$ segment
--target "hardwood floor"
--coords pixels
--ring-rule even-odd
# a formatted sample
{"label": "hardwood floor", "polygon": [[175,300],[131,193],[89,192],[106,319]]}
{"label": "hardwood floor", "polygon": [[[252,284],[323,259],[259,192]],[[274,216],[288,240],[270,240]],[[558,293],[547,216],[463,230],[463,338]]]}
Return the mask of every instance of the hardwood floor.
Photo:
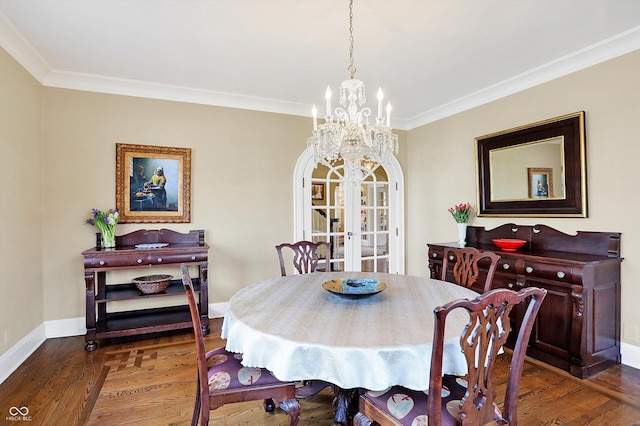
{"label": "hardwood floor", "polygon": [[[80,336],[48,340],[0,386],[0,424],[58,425],[190,425],[195,389],[195,357],[192,351],[192,334],[185,332],[119,343],[100,342],[96,352],[88,354],[83,351],[84,337]],[[640,371],[626,366],[617,366],[588,380],[579,380],[561,371],[532,360],[527,360],[521,381],[518,415],[520,425],[573,425],[640,426]],[[286,416],[280,409],[273,414],[265,414],[259,401],[227,405],[211,412],[211,425],[286,425]],[[301,401],[302,411],[300,425],[330,425],[332,421],[332,394],[328,389],[315,396]],[[507,353],[498,360],[495,382],[502,391],[505,382],[509,358]],[[221,319],[214,319],[211,325],[212,333],[206,338],[207,348],[223,345],[220,335]],[[25,419],[16,409],[24,410],[29,409]]]}

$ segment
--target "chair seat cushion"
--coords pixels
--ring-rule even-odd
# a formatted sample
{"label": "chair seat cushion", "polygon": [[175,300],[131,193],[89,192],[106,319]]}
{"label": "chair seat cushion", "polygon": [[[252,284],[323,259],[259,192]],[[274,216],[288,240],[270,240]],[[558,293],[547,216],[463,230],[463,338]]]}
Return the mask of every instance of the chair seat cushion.
{"label": "chair seat cushion", "polygon": [[263,385],[280,383],[280,381],[276,378],[266,369],[244,367],[241,363],[242,355],[229,352],[222,348],[218,348],[211,351],[207,352],[206,356],[208,369],[208,380],[210,392],[246,388],[255,385]]}
{"label": "chair seat cushion", "polygon": [[[400,424],[408,426],[427,426],[428,391],[418,391],[396,386],[381,392],[366,391],[365,395],[366,399],[380,410],[386,412]],[[459,424],[457,420],[447,411],[446,406],[447,402],[454,400],[460,400],[466,392],[467,382],[461,377],[444,374],[442,384],[442,426],[454,426]]]}

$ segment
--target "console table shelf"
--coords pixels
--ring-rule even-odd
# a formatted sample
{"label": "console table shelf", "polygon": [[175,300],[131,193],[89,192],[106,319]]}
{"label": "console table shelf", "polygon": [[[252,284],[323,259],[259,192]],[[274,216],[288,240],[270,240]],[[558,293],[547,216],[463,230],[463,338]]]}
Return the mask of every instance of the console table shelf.
{"label": "console table shelf", "polygon": [[[128,283],[122,284],[110,284],[105,287],[104,292],[96,294],[95,303],[105,303],[118,300],[140,299],[149,298],[184,295],[184,288],[181,280],[171,280],[169,286],[162,292],[150,294],[144,294],[137,288],[135,284]],[[195,293],[199,294],[200,290],[200,286],[199,279],[191,279],[194,286]]]}
{"label": "console table shelf", "polygon": [[[467,228],[467,246],[501,255],[493,280],[492,288],[508,288],[516,290],[526,287],[540,287],[549,290],[542,305],[533,328],[527,351],[528,355],[569,372],[576,377],[585,378],[621,362],[620,342],[621,308],[620,270],[622,259],[620,255],[620,233],[596,232],[579,232],[575,235],[568,235],[544,225],[526,226],[508,224],[488,231],[481,227],[471,226]],[[429,267],[433,278],[440,278],[445,247],[457,246],[457,243],[429,243]],[[516,238],[527,241],[526,245],[515,251],[502,250],[493,245],[492,239]],[[507,345],[513,347],[515,336],[524,313],[516,308],[511,314],[512,330]],[[480,264],[482,283],[487,269]],[[483,288],[472,288],[481,293]]]}
{"label": "console table shelf", "polygon": [[97,332],[101,338],[111,338],[128,336],[186,328],[191,328],[192,324],[188,305],[176,306],[109,313],[102,319],[97,321]]}
{"label": "console table shelf", "polygon": [[[85,351],[90,352],[97,348],[97,340],[109,338],[123,337],[181,329],[191,328],[192,324],[188,306],[183,298],[175,297],[185,294],[181,279],[172,280],[164,291],[153,294],[144,294],[132,283],[107,283],[107,273],[120,270],[140,270],[142,276],[142,269],[148,271],[154,268],[175,268],[178,276],[181,263],[198,268],[199,274],[192,280],[197,294],[203,334],[209,334],[208,299],[208,252],[209,246],[204,242],[204,230],[194,230],[184,234],[165,229],[158,230],[141,230],[116,237],[116,248],[103,249],[99,246],[83,251],[86,292],[86,322]],[[172,295],[176,302],[171,306],[134,309],[109,313],[107,307],[111,302],[139,300],[145,300],[151,303],[161,300],[171,300]]]}

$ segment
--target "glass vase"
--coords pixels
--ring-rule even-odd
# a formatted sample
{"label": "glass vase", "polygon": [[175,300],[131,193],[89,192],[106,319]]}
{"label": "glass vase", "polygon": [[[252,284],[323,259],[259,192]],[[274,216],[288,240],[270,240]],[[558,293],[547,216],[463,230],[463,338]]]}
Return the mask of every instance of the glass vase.
{"label": "glass vase", "polygon": [[115,236],[113,233],[109,234],[102,233],[102,246],[105,248],[113,248],[116,246],[115,241]]}

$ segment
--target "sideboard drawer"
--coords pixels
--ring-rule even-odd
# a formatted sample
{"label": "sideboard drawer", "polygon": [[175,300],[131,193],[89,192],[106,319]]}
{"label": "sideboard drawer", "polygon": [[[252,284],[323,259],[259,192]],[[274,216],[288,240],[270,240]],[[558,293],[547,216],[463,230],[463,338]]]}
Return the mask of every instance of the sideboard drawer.
{"label": "sideboard drawer", "polygon": [[149,256],[149,264],[155,265],[162,264],[169,264],[182,263],[206,261],[208,257],[207,253],[197,252],[173,253],[168,253],[151,253]]}
{"label": "sideboard drawer", "polygon": [[530,262],[525,260],[523,264],[521,273],[527,277],[532,277],[552,280],[560,282],[571,283],[572,281],[574,267],[564,264]]}
{"label": "sideboard drawer", "polygon": [[126,254],[105,254],[104,256],[86,257],[84,263],[86,268],[103,268],[110,267],[131,266],[135,266],[136,264],[140,264],[144,265],[149,263],[149,255],[145,252],[141,252],[140,254],[134,257]]}

